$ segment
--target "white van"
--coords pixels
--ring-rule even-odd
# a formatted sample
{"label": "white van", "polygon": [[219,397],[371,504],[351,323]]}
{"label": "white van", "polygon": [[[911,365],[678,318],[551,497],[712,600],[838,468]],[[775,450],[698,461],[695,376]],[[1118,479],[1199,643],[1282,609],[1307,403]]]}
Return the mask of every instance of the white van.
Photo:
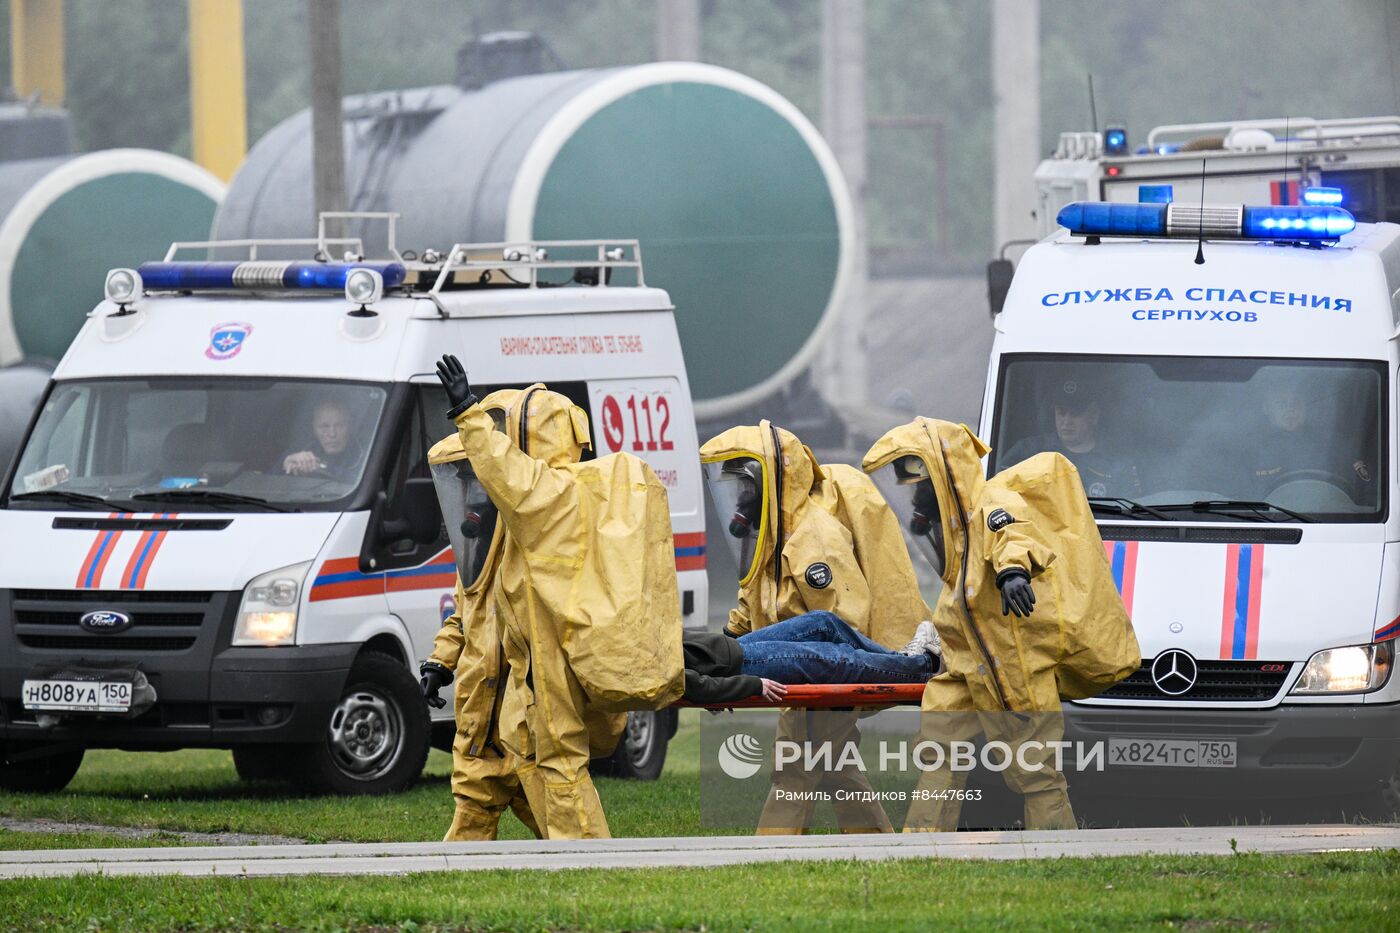
{"label": "white van", "polygon": [[[0,499],[0,786],[56,790],[73,777],[86,748],[230,747],[243,777],[285,777],[322,792],[373,793],[402,789],[420,772],[431,742],[450,748],[451,706],[428,715],[415,672],[452,606],[454,562],[426,463],[427,448],[454,430],[434,365],[448,351],[464,360],[477,392],[542,381],[590,412],[596,456],[626,450],[648,460],[669,491],[684,621],[702,626],[706,611],[704,512],[691,398],[669,296],[645,284],[638,245],[631,241],[457,245],[443,253],[397,253],[381,262],[362,262],[358,241],[327,240],[324,225],[316,240],[173,245],[165,261],[110,273],[107,292],[56,369]],[[636,715],[610,766],[614,773],[655,778],[676,723],[674,710]],[[315,246],[315,261],[269,261],[262,257]],[[227,255],[233,247],[243,261],[180,261],[180,254]],[[348,244],[347,262],[324,261],[328,252]]]}
{"label": "white van", "polygon": [[1144,654],[1142,669],[1101,696],[1066,706],[1072,738],[1106,741],[1106,770],[1116,791],[1162,798],[1352,796],[1353,801],[1400,809],[1400,679],[1392,675],[1400,616],[1400,490],[1397,486],[1397,340],[1400,330],[1400,225],[1354,223],[1333,189],[1313,189],[1300,207],[1172,203],[1170,190],[1144,192],[1158,203],[1074,203],[1059,211],[1060,229],[1024,254],[996,323],[981,428],[992,445],[989,475],[1038,450],[1059,450],[1077,464],[1099,521],[1106,552]]}

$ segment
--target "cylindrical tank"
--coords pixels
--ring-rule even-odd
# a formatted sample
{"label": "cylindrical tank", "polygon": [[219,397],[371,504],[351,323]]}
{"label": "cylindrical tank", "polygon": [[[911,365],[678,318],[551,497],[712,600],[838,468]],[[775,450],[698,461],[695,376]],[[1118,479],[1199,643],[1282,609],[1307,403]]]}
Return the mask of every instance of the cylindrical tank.
{"label": "cylindrical tank", "polygon": [[[811,123],[785,98],[759,82],[723,68],[693,63],[657,63],[633,67],[571,71],[507,78],[472,89],[449,85],[346,99],[348,201],[353,210],[400,212],[399,248],[445,248],[454,242],[626,238],[640,240],[647,283],[667,289],[673,300],[698,417],[716,417],[759,400],[781,387],[808,365],[841,300],[851,249],[851,199],[833,155]],[[314,223],[309,111],[282,122],[256,144],[233,180],[214,224],[217,237],[306,236]],[[361,231],[368,249],[383,247],[383,238],[368,224]]]}
{"label": "cylindrical tank", "polygon": [[226,187],[218,178],[186,159],[150,150],[116,149],[85,154],[0,162],[0,366],[30,357],[60,359],[88,313],[102,297],[106,270],[162,257],[171,240],[207,240],[214,213]]}
{"label": "cylindrical tank", "polygon": [[65,109],[44,106],[33,101],[21,101],[0,92],[0,162],[27,159],[36,159],[70,154],[72,150],[72,135],[71,117]]}

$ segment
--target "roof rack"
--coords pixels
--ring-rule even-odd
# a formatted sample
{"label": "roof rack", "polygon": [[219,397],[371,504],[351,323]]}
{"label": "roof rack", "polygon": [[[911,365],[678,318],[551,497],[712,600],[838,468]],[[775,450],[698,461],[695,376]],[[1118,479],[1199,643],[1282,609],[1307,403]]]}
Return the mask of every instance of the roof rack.
{"label": "roof rack", "polygon": [[327,220],[383,220],[387,227],[387,247],[390,258],[402,262],[403,258],[396,246],[396,224],[400,214],[396,212],[366,212],[339,211],[321,213],[318,217],[317,234],[316,238],[254,238],[173,242],[168,249],[163,261],[172,262],[179,251],[195,249],[246,249],[248,262],[257,260],[259,248],[315,247],[314,260],[331,261],[330,247],[335,246],[349,246],[359,259],[364,259],[364,246],[362,237],[327,236]]}
{"label": "roof rack", "polygon": [[1210,135],[1226,136],[1242,130],[1255,129],[1287,131],[1294,139],[1306,139],[1320,146],[1328,142],[1380,136],[1400,136],[1400,116],[1379,116],[1329,119],[1320,120],[1309,117],[1295,117],[1164,125],[1156,127],[1148,133],[1146,145],[1154,149],[1163,137],[1192,137]]}
{"label": "roof rack", "polygon": [[592,240],[529,240],[486,243],[457,243],[447,250],[424,249],[422,257],[412,252],[406,257],[396,244],[397,212],[336,211],[319,214],[316,238],[249,238],[224,240],[178,241],[171,244],[162,261],[171,263],[182,250],[245,249],[247,262],[259,260],[259,250],[314,246],[314,261],[333,261],[331,247],[345,247],[352,255],[345,258],[360,262],[366,260],[363,237],[328,236],[328,224],[338,221],[383,221],[387,227],[387,258],[405,265],[409,271],[406,287],[417,291],[431,281],[425,292],[444,317],[449,313],[439,295],[455,285],[503,284],[534,288],[559,284],[547,280],[541,283],[540,273],[550,270],[569,270],[573,283],[589,286],[608,286],[613,270],[635,270],[637,287],[645,285],[640,245],[636,239]]}
{"label": "roof rack", "polygon": [[[635,269],[637,287],[645,285],[639,240],[574,240],[542,241],[536,240],[490,243],[459,243],[452,246],[427,293],[445,317],[449,312],[439,297],[448,284],[458,280],[458,273],[477,271],[479,282],[486,283],[499,273],[515,284],[535,288],[540,286],[539,275],[541,271],[555,269],[572,271],[577,282],[583,270],[596,270],[589,285],[604,287],[608,285],[612,269]],[[580,258],[565,257],[551,258],[551,251],[585,253]]]}

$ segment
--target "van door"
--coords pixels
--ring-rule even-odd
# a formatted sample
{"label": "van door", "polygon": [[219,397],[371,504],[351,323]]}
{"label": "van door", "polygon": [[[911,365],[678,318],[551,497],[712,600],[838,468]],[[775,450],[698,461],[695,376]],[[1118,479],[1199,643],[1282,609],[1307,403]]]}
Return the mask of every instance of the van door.
{"label": "van door", "polygon": [[[390,610],[404,623],[412,641],[415,662],[428,656],[441,623],[452,613],[456,567],[435,495],[430,493],[431,507],[438,520],[438,535],[432,542],[420,543],[406,537],[381,542],[377,552],[378,565],[384,572],[386,593]],[[445,392],[439,385],[413,385],[398,439],[387,464],[383,487],[385,498],[381,514],[390,524],[404,517],[409,498],[432,488],[427,458],[429,448],[453,429],[442,413],[448,408]]]}

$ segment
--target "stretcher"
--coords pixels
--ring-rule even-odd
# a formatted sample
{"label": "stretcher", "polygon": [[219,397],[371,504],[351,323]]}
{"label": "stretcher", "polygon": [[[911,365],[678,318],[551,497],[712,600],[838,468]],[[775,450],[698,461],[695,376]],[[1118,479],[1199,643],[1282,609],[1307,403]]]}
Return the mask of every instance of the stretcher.
{"label": "stretcher", "polygon": [[774,701],[758,696],[723,704],[699,704],[681,700],[672,706],[712,709],[769,708],[838,708],[905,705],[919,705],[925,689],[925,683],[895,683],[891,684],[826,684],[788,685],[785,699]]}

